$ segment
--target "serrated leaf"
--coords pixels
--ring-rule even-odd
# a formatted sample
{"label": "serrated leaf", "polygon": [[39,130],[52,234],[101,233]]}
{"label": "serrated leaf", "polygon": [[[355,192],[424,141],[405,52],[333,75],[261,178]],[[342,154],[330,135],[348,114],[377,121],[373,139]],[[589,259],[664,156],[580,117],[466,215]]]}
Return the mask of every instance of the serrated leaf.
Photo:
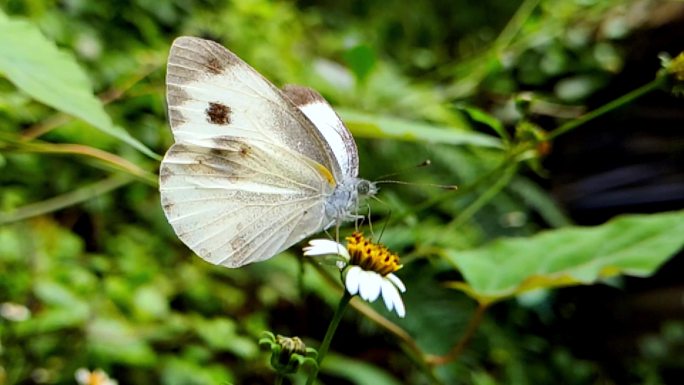
{"label": "serrated leaf", "polygon": [[96,128],[134,147],[154,159],[160,159],[160,157],[120,127],[114,125],[99,99],[94,96],[89,79],[72,55],[60,51],[54,43],[43,36],[36,26],[27,21],[0,17],[0,73],[6,77],[18,88],[40,102],[87,122]]}
{"label": "serrated leaf", "polygon": [[642,277],[650,276],[684,245],[684,211],[649,215],[633,215],[620,217],[605,224],[593,227],[569,227],[540,233],[530,238],[516,238],[502,239],[475,250],[446,252],[446,257],[464,276],[465,282],[453,283],[452,287],[460,289],[483,304],[495,302],[534,289],[583,284],[592,284],[604,278],[621,274]]}
{"label": "serrated leaf", "polygon": [[503,146],[498,138],[471,131],[465,127],[450,127],[434,125],[426,123],[382,116],[376,116],[343,109],[336,109],[347,126],[357,137],[392,139],[408,141],[422,141],[434,143],[442,143],[456,145],[471,145],[480,147],[499,148]]}

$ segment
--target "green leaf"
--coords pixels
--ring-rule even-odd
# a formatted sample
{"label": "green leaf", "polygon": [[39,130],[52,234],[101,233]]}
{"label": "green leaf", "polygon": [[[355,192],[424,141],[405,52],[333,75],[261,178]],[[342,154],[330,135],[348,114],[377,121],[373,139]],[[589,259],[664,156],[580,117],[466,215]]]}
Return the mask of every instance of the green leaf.
{"label": "green leaf", "polygon": [[440,126],[414,121],[395,118],[370,115],[354,111],[342,109],[336,109],[348,127],[358,137],[390,139],[395,139],[407,141],[420,141],[458,145],[471,145],[481,147],[502,148],[501,141],[494,137],[460,128]]}
{"label": "green leaf", "polygon": [[518,176],[514,179],[508,187],[511,191],[519,196],[525,201],[526,205],[533,209],[549,224],[553,227],[562,227],[571,225],[573,223],[558,206],[548,192],[544,190],[538,185],[526,178]]}
{"label": "green leaf", "polygon": [[359,81],[362,82],[366,79],[376,64],[376,58],[375,53],[372,48],[364,44],[360,44],[346,51],[343,55],[344,60],[351,69]]}
{"label": "green leaf", "polygon": [[592,227],[569,227],[540,233],[530,238],[501,239],[476,250],[446,252],[446,257],[463,275],[466,282],[452,283],[452,287],[460,289],[483,304],[489,304],[531,290],[581,284],[592,284],[603,278],[620,274],[642,277],[648,277],[684,245],[684,211],[650,215],[633,215],[620,217],[600,226]]}
{"label": "green leaf", "polygon": [[150,346],[131,325],[122,320],[111,318],[98,318],[90,323],[87,331],[88,333],[89,347],[94,354],[107,361],[116,362],[130,365],[141,366],[153,366],[156,360],[156,355]]}
{"label": "green leaf", "polygon": [[477,122],[488,126],[494,130],[502,139],[509,139],[509,136],[500,120],[493,116],[489,114],[483,110],[473,107],[465,106],[460,106],[461,110],[468,114],[471,119]]}
{"label": "green leaf", "polygon": [[0,73],[5,76],[21,90],[37,100],[56,109],[83,120],[98,129],[132,146],[154,159],[161,159],[159,156],[132,136],[122,128],[114,125],[99,99],[94,96],[90,82],[85,72],[79,66],[73,56],[59,50],[55,44],[44,37],[36,26],[24,20],[0,18]]}
{"label": "green leaf", "polygon": [[352,384],[363,385],[398,385],[402,383],[392,377],[386,372],[379,368],[364,362],[354,360],[335,354],[331,354],[327,356],[322,368],[322,372],[332,375],[338,376],[347,380]]}
{"label": "green leaf", "polygon": [[63,307],[59,308],[55,307],[50,307],[34,315],[27,320],[17,324],[14,332],[17,336],[26,337],[33,335],[48,333],[52,333],[69,329],[80,327],[86,323],[88,319],[89,313],[87,308],[80,307],[70,308]]}
{"label": "green leaf", "polygon": [[162,289],[154,285],[147,285],[137,289],[133,296],[133,301],[136,313],[142,320],[162,319],[168,316],[169,312],[169,306],[168,301]]}
{"label": "green leaf", "polygon": [[195,328],[200,337],[213,349],[229,351],[242,358],[252,357],[258,353],[258,347],[254,340],[237,334],[235,322],[230,319],[224,318],[207,319],[209,320],[197,318],[193,322]]}
{"label": "green leaf", "polygon": [[204,385],[233,384],[233,376],[226,367],[217,364],[209,365],[192,362],[174,357],[170,357],[164,362],[161,375],[163,385]]}

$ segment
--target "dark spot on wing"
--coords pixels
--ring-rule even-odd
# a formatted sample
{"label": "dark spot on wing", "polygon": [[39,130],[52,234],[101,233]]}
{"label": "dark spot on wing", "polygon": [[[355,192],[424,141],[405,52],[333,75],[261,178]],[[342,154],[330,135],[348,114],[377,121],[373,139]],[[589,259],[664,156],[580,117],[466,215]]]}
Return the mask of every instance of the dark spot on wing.
{"label": "dark spot on wing", "polygon": [[216,149],[223,149],[235,151],[235,148],[239,147],[242,142],[231,137],[225,137],[221,136],[221,137],[212,138],[212,140]]}
{"label": "dark spot on wing", "polygon": [[211,148],[209,151],[212,155],[220,157],[225,157],[225,152],[227,151],[222,149],[216,148]]}
{"label": "dark spot on wing", "polygon": [[250,151],[250,150],[249,146],[244,145],[240,147],[239,152],[240,156],[245,157],[249,155]]}
{"label": "dark spot on wing", "polygon": [[228,159],[233,158],[236,154],[242,157],[246,157],[252,153],[252,147],[240,140],[236,140],[228,137],[218,137],[213,139],[214,147],[209,150],[212,155]]}
{"label": "dark spot on wing", "polygon": [[224,67],[222,64],[218,59],[214,57],[210,57],[205,64],[207,69],[212,73],[216,75],[223,73]]}
{"label": "dark spot on wing", "polygon": [[205,110],[207,117],[207,121],[214,124],[223,125],[229,124],[231,121],[230,119],[231,111],[230,107],[227,106],[220,103],[210,102],[209,107]]}

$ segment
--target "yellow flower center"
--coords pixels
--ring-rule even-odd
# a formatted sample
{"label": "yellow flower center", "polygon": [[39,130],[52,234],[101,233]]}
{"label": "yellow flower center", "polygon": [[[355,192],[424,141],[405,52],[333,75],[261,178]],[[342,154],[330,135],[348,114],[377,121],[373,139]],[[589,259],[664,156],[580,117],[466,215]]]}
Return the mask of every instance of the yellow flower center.
{"label": "yellow flower center", "polygon": [[365,270],[372,270],[384,276],[388,274],[396,271],[401,268],[398,255],[392,252],[385,245],[373,243],[365,238],[360,232],[354,232],[351,236],[347,237],[347,248],[351,257],[350,264],[359,266]]}

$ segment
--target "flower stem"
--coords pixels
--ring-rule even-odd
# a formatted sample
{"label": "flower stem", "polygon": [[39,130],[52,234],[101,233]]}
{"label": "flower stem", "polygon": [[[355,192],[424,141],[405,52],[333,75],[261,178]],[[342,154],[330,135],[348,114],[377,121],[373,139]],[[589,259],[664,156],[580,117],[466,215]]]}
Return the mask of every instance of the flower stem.
{"label": "flower stem", "polygon": [[642,86],[607,103],[602,106],[560,126],[551,132],[549,134],[546,139],[552,139],[605,114],[606,113],[631,102],[640,97],[662,86],[666,80],[665,76],[658,75],[654,80]]}
{"label": "flower stem", "polygon": [[307,381],[306,385],[312,385],[317,377],[320,366],[328,350],[333,337],[345,311],[348,304],[353,296],[345,289],[339,304],[329,325],[323,341],[318,351],[318,356],[317,360],[318,366],[313,371]]}
{"label": "flower stem", "polygon": [[274,385],[282,385],[283,383],[284,376],[280,373],[277,373],[277,374]]}

